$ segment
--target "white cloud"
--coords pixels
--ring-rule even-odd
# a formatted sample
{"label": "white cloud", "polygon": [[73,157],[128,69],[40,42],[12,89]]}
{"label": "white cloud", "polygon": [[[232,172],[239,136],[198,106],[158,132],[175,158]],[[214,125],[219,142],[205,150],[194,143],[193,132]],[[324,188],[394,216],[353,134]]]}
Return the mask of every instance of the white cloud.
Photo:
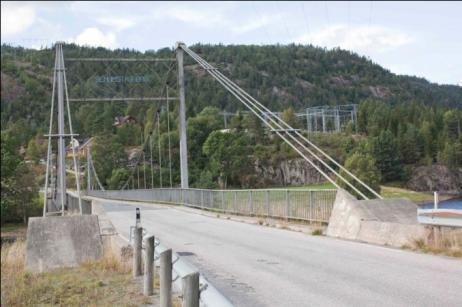
{"label": "white cloud", "polygon": [[184,7],[172,7],[164,12],[166,16],[176,19],[183,22],[193,24],[196,26],[207,26],[213,24],[221,23],[224,19],[220,11],[215,10],[211,9],[196,9]]}
{"label": "white cloud", "polygon": [[302,43],[310,43],[316,45],[328,47],[340,47],[346,49],[358,51],[377,51],[382,52],[390,50],[412,43],[415,40],[407,34],[396,30],[379,26],[356,26],[334,25],[311,34],[307,34],[303,35],[297,39],[297,42]]}
{"label": "white cloud", "polygon": [[82,32],[74,39],[72,41],[79,45],[83,45],[97,47],[116,48],[117,44],[116,36],[113,32],[109,32],[105,33],[95,27],[90,27],[92,28],[87,28]]}
{"label": "white cloud", "polygon": [[121,31],[132,27],[136,25],[135,21],[129,18],[123,17],[99,17],[101,18],[97,18],[97,22],[101,23],[100,24],[114,28],[117,31]]}
{"label": "white cloud", "polygon": [[178,2],[171,2],[163,6],[159,6],[151,12],[151,19],[160,20],[175,21],[185,23],[189,26],[192,26],[200,28],[218,28],[227,27],[230,25],[230,21],[229,17],[230,11],[235,4],[226,2],[216,3],[212,2],[202,3],[197,3],[193,2],[187,4]]}
{"label": "white cloud", "polygon": [[269,15],[265,15],[258,19],[253,16],[249,22],[240,24],[237,26],[232,28],[232,31],[236,33],[241,34],[251,31],[256,30],[262,27],[267,26],[281,19],[282,15],[275,15],[271,16]]}
{"label": "white cloud", "polygon": [[18,3],[11,3],[1,2],[1,35],[12,35],[20,33],[26,30],[35,22],[36,18],[36,12],[34,7],[30,5],[26,4]]}

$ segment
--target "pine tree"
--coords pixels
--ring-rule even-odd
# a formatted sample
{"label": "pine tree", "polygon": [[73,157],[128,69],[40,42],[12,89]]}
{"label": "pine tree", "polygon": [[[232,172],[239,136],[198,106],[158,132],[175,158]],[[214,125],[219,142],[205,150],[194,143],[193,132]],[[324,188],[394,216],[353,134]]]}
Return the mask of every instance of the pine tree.
{"label": "pine tree", "polygon": [[384,130],[378,135],[380,136],[374,138],[373,141],[372,151],[376,164],[382,175],[382,181],[384,182],[396,180],[401,180],[403,173],[401,158],[398,149],[397,143],[392,133],[388,130]]}

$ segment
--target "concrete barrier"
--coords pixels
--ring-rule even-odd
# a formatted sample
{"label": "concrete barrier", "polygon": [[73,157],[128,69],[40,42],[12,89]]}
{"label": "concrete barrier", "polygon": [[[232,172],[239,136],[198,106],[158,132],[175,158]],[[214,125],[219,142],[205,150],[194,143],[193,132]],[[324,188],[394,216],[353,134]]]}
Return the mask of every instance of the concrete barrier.
{"label": "concrete barrier", "polygon": [[56,268],[76,266],[86,261],[95,260],[103,256],[103,247],[100,233],[100,229],[97,216],[93,215],[85,215],[81,216],[35,217],[29,219],[27,232],[26,253],[26,269],[35,272],[41,272]]}
{"label": "concrete barrier", "polygon": [[[76,192],[69,192],[66,194],[67,200],[67,211],[73,214],[80,214],[80,210],[79,205],[78,196]],[[82,198],[81,200],[82,208],[82,214],[89,215],[93,214],[92,213],[92,206],[91,201]]]}
{"label": "concrete barrier", "polygon": [[411,201],[406,199],[379,199],[360,201],[344,190],[339,189],[336,198],[326,234],[329,236],[355,240],[384,245],[390,245],[400,247],[407,244],[412,244],[415,239],[428,238],[430,230],[424,226],[419,224],[417,220],[417,205]]}

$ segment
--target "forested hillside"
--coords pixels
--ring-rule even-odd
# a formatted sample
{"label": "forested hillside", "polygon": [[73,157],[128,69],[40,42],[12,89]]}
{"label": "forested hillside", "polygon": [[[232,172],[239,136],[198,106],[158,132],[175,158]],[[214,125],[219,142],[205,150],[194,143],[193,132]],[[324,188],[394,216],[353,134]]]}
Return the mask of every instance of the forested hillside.
{"label": "forested hillside", "polygon": [[[350,125],[344,133],[339,134],[310,136],[313,140],[375,187],[384,182],[396,181],[406,183],[416,166],[442,164],[454,169],[462,166],[462,88],[458,86],[432,84],[421,78],[396,75],[365,58],[344,50],[327,50],[310,46],[219,46],[198,45],[190,47],[274,111],[283,111],[283,118],[296,127],[300,125],[293,113],[310,106],[356,103],[360,105],[357,127]],[[266,184],[255,170],[255,165],[273,165],[282,160],[294,159],[298,156],[278,140],[266,132],[255,117],[242,115],[231,120],[229,133],[221,133],[223,122],[220,111],[244,110],[243,106],[228,93],[190,58],[186,56],[185,61],[188,139],[191,186],[212,187],[254,187]],[[95,165],[105,186],[117,189],[128,178],[131,171],[126,167],[129,160],[128,148],[144,145],[146,162],[150,159],[149,134],[153,136],[154,163],[158,174],[158,133],[161,139],[162,171],[164,179],[169,177],[167,160],[169,136],[172,150],[173,183],[179,183],[178,163],[177,102],[171,102],[171,112],[167,114],[164,102],[72,102],[73,126],[82,139],[92,136],[96,137],[92,150],[95,157]],[[44,146],[41,140],[48,126],[54,50],[27,50],[3,45],[2,50],[1,91],[1,118],[2,132],[14,139],[17,149],[22,145],[26,147],[26,157],[35,161],[44,157]],[[88,63],[65,61],[70,98],[99,97],[107,95],[140,97],[163,96],[169,83],[169,96],[176,96],[176,62],[125,65],[94,62]],[[64,59],[83,57],[102,57],[174,58],[173,50],[168,48],[141,53],[133,50],[113,50],[65,45]],[[144,83],[135,83],[125,87],[100,82],[102,76],[149,76]],[[131,115],[137,123],[114,128],[113,124],[115,116]],[[157,130],[156,115],[160,111],[160,134]],[[149,165],[143,164],[137,167],[145,168],[150,177]],[[156,174],[153,183],[160,185]]]}

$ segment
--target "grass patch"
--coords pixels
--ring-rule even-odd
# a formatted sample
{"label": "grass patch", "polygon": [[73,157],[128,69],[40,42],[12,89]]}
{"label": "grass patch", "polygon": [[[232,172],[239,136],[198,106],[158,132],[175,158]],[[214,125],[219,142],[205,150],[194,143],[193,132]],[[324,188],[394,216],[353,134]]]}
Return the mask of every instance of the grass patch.
{"label": "grass patch", "polygon": [[23,229],[26,228],[26,225],[22,223],[6,223],[8,224],[1,225],[1,231],[2,233],[13,232],[17,230]]}
{"label": "grass patch", "polygon": [[323,235],[322,229],[316,229],[312,231],[312,235],[317,236]]}
{"label": "grass patch", "polygon": [[457,233],[457,232],[451,234],[442,232],[439,236],[439,239],[437,240],[433,237],[427,240],[421,238],[413,240],[411,245],[403,245],[402,248],[427,253],[436,254],[440,254],[453,257],[462,258],[462,232]]}
{"label": "grass patch", "polygon": [[12,244],[3,244],[1,251],[1,296],[2,306],[58,305],[65,306],[137,306],[149,303],[149,299],[141,294],[141,290],[133,281],[130,266],[119,262],[115,256],[108,256],[98,261],[86,263],[77,268],[64,268],[37,274],[24,271],[25,247],[25,241],[17,241]]}
{"label": "grass patch", "polygon": [[332,183],[328,182],[322,182],[324,183],[312,184],[299,185],[279,186],[273,186],[267,188],[271,189],[317,189],[336,189],[336,188]]}
{"label": "grass patch", "polygon": [[433,199],[433,194],[429,193],[422,192],[418,192],[401,188],[395,187],[385,186],[381,186],[381,195],[385,198],[406,198],[414,202],[431,202]]}

